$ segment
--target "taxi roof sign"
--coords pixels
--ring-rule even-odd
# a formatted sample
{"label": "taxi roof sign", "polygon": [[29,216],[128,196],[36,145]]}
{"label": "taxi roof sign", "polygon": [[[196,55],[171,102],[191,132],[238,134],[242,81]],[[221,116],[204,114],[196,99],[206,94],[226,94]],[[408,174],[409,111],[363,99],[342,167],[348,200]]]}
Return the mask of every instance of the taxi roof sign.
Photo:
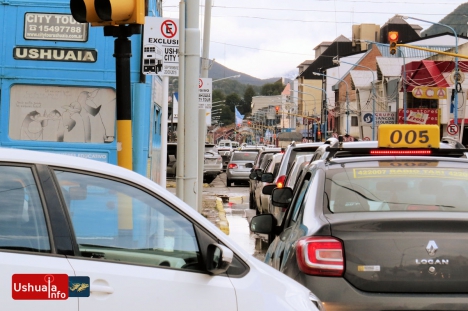
{"label": "taxi roof sign", "polygon": [[389,148],[440,148],[440,131],[438,125],[425,125],[403,124],[381,124],[378,129],[378,147]]}

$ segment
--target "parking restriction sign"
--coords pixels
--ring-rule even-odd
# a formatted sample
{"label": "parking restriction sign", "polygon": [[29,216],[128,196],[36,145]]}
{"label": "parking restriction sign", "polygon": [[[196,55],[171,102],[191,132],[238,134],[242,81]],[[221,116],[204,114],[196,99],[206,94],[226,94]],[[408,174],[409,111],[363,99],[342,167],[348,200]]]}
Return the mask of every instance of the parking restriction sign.
{"label": "parking restriction sign", "polygon": [[447,126],[447,130],[448,134],[452,135],[456,135],[458,132],[458,125],[454,124],[450,124],[448,125]]}
{"label": "parking restriction sign", "polygon": [[148,75],[175,76],[179,76],[179,42],[178,19],[146,16],[145,20],[143,40],[143,50],[142,73]]}

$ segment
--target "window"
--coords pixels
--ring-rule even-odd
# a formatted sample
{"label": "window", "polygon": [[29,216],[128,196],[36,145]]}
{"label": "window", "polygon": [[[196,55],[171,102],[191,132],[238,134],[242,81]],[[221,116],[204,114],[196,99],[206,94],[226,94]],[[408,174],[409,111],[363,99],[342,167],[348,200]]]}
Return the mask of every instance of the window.
{"label": "window", "polygon": [[93,176],[63,171],[57,171],[57,177],[67,201],[70,214],[81,253],[86,257],[101,258],[105,260],[155,266],[164,266],[183,269],[192,269],[199,270],[200,254],[193,224],[165,203],[149,194],[135,187],[115,181]]}
{"label": "window", "polygon": [[356,126],[354,127],[358,126],[358,117],[356,116],[351,116],[351,126]]}
{"label": "window", "polygon": [[406,162],[392,163],[381,161],[378,167],[356,167],[338,168],[327,171],[326,185],[325,192],[330,199],[328,209],[334,213],[362,212],[401,211],[428,211],[451,212],[468,212],[468,171],[467,167],[459,168],[443,168],[440,162],[437,166],[430,162]]}
{"label": "window", "polygon": [[20,250],[50,253],[50,247],[48,233],[42,205],[31,169],[27,167],[0,166],[0,248],[5,249]]}

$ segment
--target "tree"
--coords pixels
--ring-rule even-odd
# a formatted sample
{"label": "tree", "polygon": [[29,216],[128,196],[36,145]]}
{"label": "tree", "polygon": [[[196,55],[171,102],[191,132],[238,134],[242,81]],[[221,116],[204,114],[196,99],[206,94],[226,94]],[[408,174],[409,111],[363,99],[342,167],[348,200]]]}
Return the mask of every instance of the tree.
{"label": "tree", "polygon": [[232,112],[236,111],[233,109],[241,103],[241,97],[236,93],[232,93],[227,96],[226,97],[225,102],[226,106],[230,107]]}
{"label": "tree", "polygon": [[285,86],[283,84],[281,80],[278,81],[274,83],[268,83],[263,85],[261,89],[261,95],[265,96],[280,95],[282,91],[283,91]]}
{"label": "tree", "polygon": [[216,89],[212,91],[212,101],[215,102],[222,101],[226,99],[226,95],[225,94],[222,90]]}
{"label": "tree", "polygon": [[222,109],[220,116],[220,123],[222,123],[226,125],[229,125],[235,122],[234,119],[235,119],[235,115],[233,111],[231,111],[230,107],[226,106],[224,106],[220,109]]}
{"label": "tree", "polygon": [[244,94],[244,98],[243,111],[245,114],[249,113],[249,114],[251,113],[251,109],[252,99],[256,94],[255,90],[254,89],[250,84],[245,91]]}

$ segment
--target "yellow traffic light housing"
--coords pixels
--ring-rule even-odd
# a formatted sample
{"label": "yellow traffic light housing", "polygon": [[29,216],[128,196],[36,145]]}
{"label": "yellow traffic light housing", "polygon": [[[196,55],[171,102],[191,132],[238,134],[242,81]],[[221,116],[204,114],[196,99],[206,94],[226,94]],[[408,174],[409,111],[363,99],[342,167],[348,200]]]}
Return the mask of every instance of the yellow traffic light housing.
{"label": "yellow traffic light housing", "polygon": [[397,44],[399,36],[397,31],[390,31],[388,34],[389,47],[389,51],[391,55],[395,55],[397,51]]}
{"label": "yellow traffic light housing", "polygon": [[146,0],[70,0],[70,10],[75,20],[81,23],[89,23],[93,26],[124,25],[127,24],[144,24],[145,18]]}

